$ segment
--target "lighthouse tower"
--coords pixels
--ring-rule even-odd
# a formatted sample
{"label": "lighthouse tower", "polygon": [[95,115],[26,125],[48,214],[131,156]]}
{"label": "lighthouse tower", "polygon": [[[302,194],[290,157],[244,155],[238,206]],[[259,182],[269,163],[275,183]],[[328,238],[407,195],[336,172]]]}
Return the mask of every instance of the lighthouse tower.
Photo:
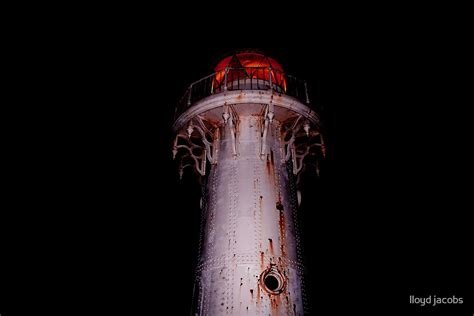
{"label": "lighthouse tower", "polygon": [[201,243],[195,283],[192,315],[305,315],[304,269],[301,258],[301,246],[298,228],[297,214],[300,198],[298,189],[299,176],[304,169],[319,172],[318,163],[325,153],[318,115],[311,108],[306,82],[287,74],[276,60],[262,53],[254,51],[239,51],[218,62],[214,73],[191,84],[176,110],[176,118],[173,128],[175,133],[173,155],[179,162],[179,171],[182,176],[185,169],[193,169],[201,179],[203,189],[202,204]]}

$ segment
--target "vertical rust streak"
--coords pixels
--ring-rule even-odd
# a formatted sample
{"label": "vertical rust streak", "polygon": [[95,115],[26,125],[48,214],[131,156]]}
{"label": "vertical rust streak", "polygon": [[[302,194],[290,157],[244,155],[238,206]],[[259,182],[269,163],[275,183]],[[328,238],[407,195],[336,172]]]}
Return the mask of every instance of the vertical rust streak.
{"label": "vertical rust streak", "polygon": [[276,204],[276,207],[279,212],[279,220],[280,240],[280,244],[281,256],[285,256],[286,254],[285,246],[286,240],[286,222],[284,213],[284,209],[282,204],[279,200]]}
{"label": "vertical rust streak", "polygon": [[282,256],[286,256],[285,246],[286,240],[286,231],[285,227],[286,227],[284,212],[282,211],[280,211],[279,221],[280,235],[280,246],[281,254]]}
{"label": "vertical rust streak", "polygon": [[279,314],[279,310],[278,305],[279,307],[280,297],[277,295],[270,295],[269,293],[269,297],[271,306],[271,315],[274,316],[278,316]]}
{"label": "vertical rust streak", "polygon": [[272,297],[269,293],[268,295],[271,305],[272,310],[273,309],[277,309],[278,308],[278,304],[277,306],[275,299],[273,298]]}
{"label": "vertical rust streak", "polygon": [[259,305],[260,303],[261,298],[260,295],[260,286],[261,285],[257,284],[257,291],[256,300],[256,304]]}
{"label": "vertical rust streak", "polygon": [[269,250],[271,255],[273,256],[274,254],[273,246],[273,242],[271,238],[267,239],[269,240]]}
{"label": "vertical rust streak", "polygon": [[274,169],[274,161],[273,150],[271,150],[270,155],[267,155],[266,164],[267,173],[269,174],[271,183],[275,183],[274,178],[275,174]]}
{"label": "vertical rust streak", "polygon": [[266,166],[267,173],[271,175],[271,170],[272,168],[270,160],[269,161],[268,157],[267,155]]}

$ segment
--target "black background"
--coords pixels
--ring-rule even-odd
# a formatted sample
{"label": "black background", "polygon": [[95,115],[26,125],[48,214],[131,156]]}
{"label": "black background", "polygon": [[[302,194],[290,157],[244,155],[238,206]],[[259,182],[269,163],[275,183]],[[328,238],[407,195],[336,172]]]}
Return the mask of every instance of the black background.
{"label": "black background", "polygon": [[[20,206],[4,220],[7,264],[5,268],[1,312],[13,315],[24,309],[70,314],[75,311],[108,314],[119,310],[138,314],[161,314],[164,308],[172,310],[174,315],[187,315],[190,309],[199,227],[199,186],[189,172],[181,182],[171,152],[173,114],[175,105],[190,83],[210,73],[214,64],[226,54],[236,49],[258,48],[279,61],[288,73],[307,79],[312,89],[312,102],[320,110],[325,126],[328,154],[319,179],[309,178],[303,194],[301,217],[311,303],[314,314],[376,313],[461,315],[460,310],[473,312],[468,259],[472,251],[468,237],[472,230],[470,191],[469,132],[468,102],[463,98],[463,41],[443,26],[406,25],[406,21],[390,23],[339,16],[323,19],[324,13],[310,12],[305,15],[294,15],[293,19],[275,18],[269,31],[261,19],[243,15],[257,27],[235,28],[236,19],[181,19],[159,24],[155,19],[116,19],[81,36],[83,29],[73,31],[75,40],[62,47],[61,61],[72,80],[59,86],[62,111],[48,110],[57,125],[50,134],[54,136],[43,158],[47,163],[34,165],[31,170],[42,170],[29,186],[42,187],[27,199],[34,207],[27,207],[23,196],[16,199]],[[424,296],[432,295],[464,297],[464,306],[420,307],[408,305],[409,295]]]}

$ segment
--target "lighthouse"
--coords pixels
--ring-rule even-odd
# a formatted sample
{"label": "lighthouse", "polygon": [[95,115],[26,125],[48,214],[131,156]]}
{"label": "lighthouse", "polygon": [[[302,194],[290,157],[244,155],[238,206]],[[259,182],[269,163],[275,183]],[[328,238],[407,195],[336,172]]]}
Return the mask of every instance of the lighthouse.
{"label": "lighthouse", "polygon": [[178,165],[180,176],[187,170],[193,170],[199,178],[202,186],[201,210],[202,214],[200,246],[193,297],[192,315],[306,315],[306,304],[302,247],[298,225],[298,209],[301,198],[299,191],[301,173],[305,171],[319,173],[319,163],[325,154],[324,140],[321,133],[319,116],[312,107],[307,85],[305,81],[287,74],[279,62],[259,51],[247,50],[232,53],[217,63],[212,74],[191,84],[176,108],[174,130],[173,154]]}

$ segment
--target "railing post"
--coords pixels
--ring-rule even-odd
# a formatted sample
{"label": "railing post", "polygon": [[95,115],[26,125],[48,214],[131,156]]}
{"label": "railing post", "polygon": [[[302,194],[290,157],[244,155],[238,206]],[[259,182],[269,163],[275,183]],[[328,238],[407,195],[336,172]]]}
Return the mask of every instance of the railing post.
{"label": "railing post", "polygon": [[307,87],[307,83],[308,82],[304,81],[305,94],[306,98],[306,103],[308,104],[310,103],[308,91]]}
{"label": "railing post", "polygon": [[226,67],[225,69],[224,84],[224,91],[227,91],[227,81],[228,69],[230,68]]}
{"label": "railing post", "polygon": [[272,68],[271,66],[267,69],[269,69],[269,78],[270,88],[273,92],[272,76]]}
{"label": "railing post", "polygon": [[[274,92],[287,94],[292,96],[307,104],[311,104],[306,80],[300,80],[295,77],[286,74],[277,70],[273,73],[273,69],[270,65],[269,67],[258,67],[252,68],[250,79],[250,90],[254,90],[253,81],[254,76],[256,75],[256,90],[271,88],[273,96]],[[229,70],[233,70],[246,72],[245,68],[238,68],[226,67],[223,81],[217,82],[217,72],[201,79],[189,85],[186,93],[180,101],[180,107],[177,112],[183,111],[190,107],[193,103],[213,94],[228,91]],[[237,87],[240,91],[240,81],[239,72],[237,75]],[[265,79],[265,70],[269,72],[269,78]],[[304,95],[302,94],[301,85],[304,85]],[[244,77],[244,88],[248,78]],[[233,81],[232,86],[230,90],[235,89]],[[230,80],[235,80],[234,74]],[[213,83],[216,79],[216,85]],[[196,91],[193,90],[196,85]],[[261,75],[260,71],[264,72]],[[222,90],[222,83],[224,87]],[[273,77],[275,74],[275,80]]]}

